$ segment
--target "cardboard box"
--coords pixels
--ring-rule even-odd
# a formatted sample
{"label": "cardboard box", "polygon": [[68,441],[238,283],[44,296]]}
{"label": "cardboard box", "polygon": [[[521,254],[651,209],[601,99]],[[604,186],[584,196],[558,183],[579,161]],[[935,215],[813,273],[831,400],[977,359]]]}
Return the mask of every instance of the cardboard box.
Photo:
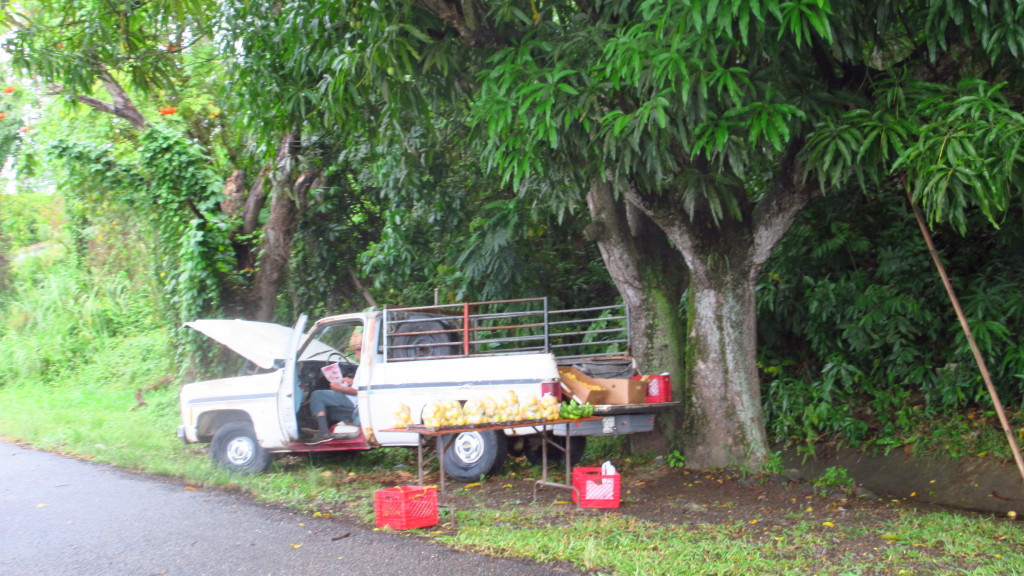
{"label": "cardboard box", "polygon": [[644,402],[646,393],[646,384],[638,380],[622,379],[602,379],[592,378],[572,367],[560,367],[559,370],[562,381],[580,402],[589,402],[593,405],[604,404],[632,404]]}
{"label": "cardboard box", "polygon": [[646,384],[638,380],[626,379],[607,379],[597,381],[606,391],[606,395],[604,401],[605,404],[637,404],[645,402],[647,388]]}
{"label": "cardboard box", "polygon": [[568,396],[575,397],[580,403],[584,403],[588,402],[593,405],[604,404],[606,393],[604,389],[598,385],[594,383],[592,379],[575,368],[569,367],[560,367],[558,368],[562,384],[569,389]]}

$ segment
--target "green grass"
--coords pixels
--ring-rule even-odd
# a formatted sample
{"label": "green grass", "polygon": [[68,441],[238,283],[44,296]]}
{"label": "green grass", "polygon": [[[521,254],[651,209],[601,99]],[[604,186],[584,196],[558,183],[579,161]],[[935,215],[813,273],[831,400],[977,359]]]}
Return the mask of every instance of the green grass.
{"label": "green grass", "polygon": [[[658,525],[618,514],[590,514],[566,507],[556,508],[517,507],[498,510],[474,510],[459,514],[459,532],[438,539],[454,546],[497,555],[520,556],[543,561],[568,561],[580,568],[614,574],[705,574],[728,575],[763,574],[837,574],[1024,574],[1023,539],[1017,527],[1010,524],[943,513],[908,516],[891,524],[867,528],[857,525],[826,528],[816,523],[803,523],[791,528],[760,529],[744,522],[733,525],[690,524],[679,526]],[[878,545],[841,557],[828,552],[845,538],[874,540]]]}

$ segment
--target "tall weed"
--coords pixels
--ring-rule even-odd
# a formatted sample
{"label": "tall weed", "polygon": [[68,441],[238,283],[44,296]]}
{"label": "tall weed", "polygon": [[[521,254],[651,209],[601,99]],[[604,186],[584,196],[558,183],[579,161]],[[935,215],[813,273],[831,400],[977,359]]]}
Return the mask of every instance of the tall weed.
{"label": "tall weed", "polygon": [[0,333],[0,381],[7,382],[36,378],[52,380],[79,369],[82,363],[90,360],[91,355],[109,348],[111,339],[154,329],[153,299],[137,289],[127,271],[113,272],[91,271],[79,266],[71,255],[56,247],[51,249],[55,253],[39,256],[49,262],[46,267],[38,267],[32,259],[16,262],[12,271],[13,283],[3,298],[4,321]]}
{"label": "tall weed", "polygon": [[176,376],[179,372],[169,332],[157,323],[156,301],[127,270],[101,270],[80,265],[72,253],[57,248],[20,261],[15,266],[13,284],[3,296],[3,319],[0,335],[0,435],[24,439],[41,446],[156,472],[172,472],[174,463],[187,456],[173,434],[178,422]]}

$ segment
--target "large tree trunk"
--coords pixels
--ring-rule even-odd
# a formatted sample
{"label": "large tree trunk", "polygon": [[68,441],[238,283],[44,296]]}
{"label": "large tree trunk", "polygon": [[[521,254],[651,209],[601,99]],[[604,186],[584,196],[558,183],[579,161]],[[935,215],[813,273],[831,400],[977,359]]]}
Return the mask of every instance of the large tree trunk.
{"label": "large tree trunk", "polygon": [[299,211],[295,195],[292,168],[299,149],[298,134],[293,132],[284,136],[280,142],[272,178],[273,183],[269,217],[263,228],[261,250],[252,288],[248,318],[259,321],[269,322],[274,319],[277,295],[286,278],[292,243],[298,219]]}
{"label": "large tree trunk", "polygon": [[[227,291],[225,298],[226,308],[246,318],[262,321],[275,321],[278,297],[287,279],[293,242],[299,219],[305,204],[305,196],[318,180],[320,170],[306,171],[296,178],[294,174],[300,147],[299,134],[295,132],[282,136],[273,165],[262,169],[245,197],[244,206],[240,209],[241,200],[236,189],[243,176],[239,171],[232,175],[225,187],[225,199],[221,208],[230,216],[240,216],[241,225],[233,240],[238,268],[243,271],[255,269],[251,285]],[[257,249],[248,239],[257,230],[261,211],[269,198],[269,215],[260,235],[261,243]]]}
{"label": "large tree trunk", "polygon": [[[588,193],[587,201],[593,223],[585,231],[589,239],[596,241],[610,275],[630,312],[630,332],[633,356],[637,358],[640,370],[645,373],[669,373],[675,382],[682,382],[683,368],[684,334],[679,302],[686,285],[686,267],[679,254],[669,244],[664,233],[636,208],[616,198],[609,183],[594,181]],[[658,427],[655,433],[630,437],[633,449],[666,451],[678,433],[680,421],[678,414],[665,412],[657,419]]]}
{"label": "large tree trunk", "polygon": [[270,216],[263,230],[263,243],[253,287],[251,304],[253,308],[248,317],[257,321],[270,322],[274,320],[277,294],[286,277],[291,250],[291,244],[298,216],[297,206],[290,194],[283,189],[275,192],[271,204]]}
{"label": "large tree trunk", "polygon": [[[685,252],[691,273],[688,337],[688,380],[692,397],[688,415],[685,454],[688,464],[698,468],[738,465],[758,471],[768,450],[761,400],[757,358],[755,285],[759,267],[753,262],[751,237],[741,231],[735,234],[721,234],[725,229],[704,229]],[[688,237],[696,236],[691,229]]]}
{"label": "large tree trunk", "polygon": [[[272,321],[275,315],[277,296],[281,291],[288,273],[292,244],[300,213],[299,207],[304,204],[304,198],[320,175],[319,171],[307,171],[293,182],[285,172],[275,187],[270,207],[270,216],[263,230],[262,251],[253,289],[255,309],[252,318],[261,321]],[[289,144],[281,143],[294,151],[293,145],[297,146],[297,140],[293,139]]]}
{"label": "large tree trunk", "polygon": [[735,219],[727,215],[716,225],[706,209],[691,215],[669,199],[645,197],[635,191],[628,191],[628,198],[659,225],[686,261],[690,276],[684,395],[681,399],[687,403],[683,431],[684,453],[688,465],[698,468],[740,467],[759,472],[768,453],[757,363],[756,314],[755,292],[757,279],[763,265],[799,213],[816,194],[817,187],[802,180],[795,166],[795,156],[791,155],[784,162],[775,181],[758,202],[746,202],[741,207],[743,219]]}

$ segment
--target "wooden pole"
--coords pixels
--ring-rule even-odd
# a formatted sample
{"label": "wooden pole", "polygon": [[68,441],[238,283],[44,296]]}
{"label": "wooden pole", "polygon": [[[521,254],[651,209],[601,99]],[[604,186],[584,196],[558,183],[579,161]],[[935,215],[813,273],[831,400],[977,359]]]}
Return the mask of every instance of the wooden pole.
{"label": "wooden pole", "polygon": [[976,343],[952,285],[936,249],[933,240],[920,210],[913,202],[908,190],[907,198],[929,250],[933,261],[938,271],[978,366],[1010,447],[1017,466],[1024,482],[1024,461],[1010,425],[980,350]]}

